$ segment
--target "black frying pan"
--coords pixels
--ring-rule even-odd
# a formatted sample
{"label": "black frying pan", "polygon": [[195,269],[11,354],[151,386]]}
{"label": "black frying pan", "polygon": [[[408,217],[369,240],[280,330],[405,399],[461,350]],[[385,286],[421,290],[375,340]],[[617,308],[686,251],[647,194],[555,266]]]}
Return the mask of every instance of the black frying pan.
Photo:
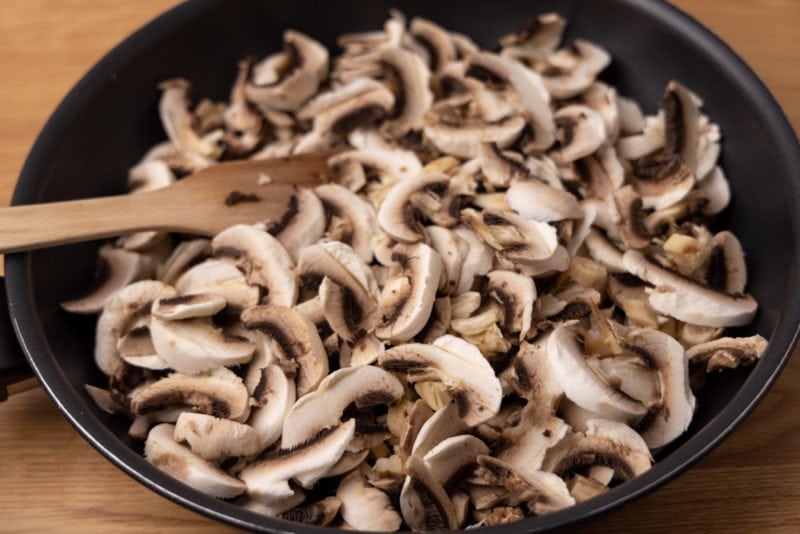
{"label": "black frying pan", "polygon": [[[690,18],[659,0],[541,0],[432,2],[426,1],[198,0],[178,6],[126,40],[86,75],[57,109],[34,146],[21,175],[12,203],[19,204],[122,193],[127,169],[163,135],[156,111],[159,80],[180,75],[193,81],[195,94],[224,100],[234,76],[237,61],[251,54],[259,58],[279,48],[282,30],[290,26],[324,41],[332,50],[338,33],[379,28],[392,5],[411,15],[422,15],[475,38],[480,44],[490,47],[496,37],[516,28],[538,13],[555,9],[570,21],[567,38],[579,36],[598,42],[612,53],[615,61],[602,77],[653,112],[669,78],[681,80],[705,99],[705,111],[720,124],[724,137],[722,160],[733,189],[734,200],[719,223],[735,232],[748,254],[749,290],[761,304],[755,322],[735,334],[759,333],[771,339],[765,356],[755,367],[712,378],[698,400],[699,407],[688,433],[660,453],[653,469],[595,499],[560,512],[505,527],[494,527],[493,532],[535,531],[573,523],[629,501],[671,479],[717,445],[752,410],[779,373],[792,351],[800,320],[799,249],[800,218],[800,150],[797,139],[777,104],[751,70],[725,45]],[[128,422],[101,412],[82,390],[85,383],[104,385],[105,380],[92,361],[94,318],[63,314],[58,304],[90,281],[98,242],[7,256],[5,269],[8,306],[16,336],[29,365],[65,416],[90,443],[128,474],[168,498],[210,517],[253,530],[314,532],[319,529],[267,518],[193,491],[145,462],[138,447],[125,438]],[[10,374],[24,375],[25,367],[11,357],[17,347],[8,330],[1,330],[0,348]]]}

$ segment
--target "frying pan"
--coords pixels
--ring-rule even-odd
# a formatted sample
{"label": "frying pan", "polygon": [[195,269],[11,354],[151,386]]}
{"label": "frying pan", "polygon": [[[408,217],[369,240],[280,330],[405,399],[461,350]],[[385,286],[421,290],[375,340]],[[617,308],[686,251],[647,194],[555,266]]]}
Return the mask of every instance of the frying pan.
{"label": "frying pan", "polygon": [[[800,288],[797,280],[800,147],[794,134],[773,98],[750,70],[731,50],[691,19],[661,1],[611,0],[508,1],[503,3],[472,1],[453,3],[360,0],[344,2],[225,0],[197,0],[181,5],[150,24],[112,51],[76,86],[53,115],[35,145],[22,172],[12,203],[18,204],[120,193],[125,190],[126,170],[163,135],[156,111],[159,80],[180,75],[193,81],[195,95],[224,99],[235,74],[236,61],[249,55],[261,57],[279,48],[282,30],[292,26],[321,40],[333,50],[336,34],[380,27],[389,7],[397,7],[409,15],[422,15],[475,38],[484,47],[541,11],[557,10],[570,21],[567,37],[580,36],[597,42],[611,51],[615,61],[602,77],[653,112],[669,78],[682,80],[705,99],[705,110],[721,127],[724,137],[722,160],[733,189],[733,202],[719,222],[736,233],[748,253],[749,291],[761,302],[756,322],[734,334],[760,333],[770,339],[769,349],[756,367],[713,378],[698,398],[699,407],[688,433],[659,454],[653,470],[594,499],[564,511],[493,530],[499,532],[535,531],[569,525],[629,501],[673,478],[720,442],[752,410],[786,363],[796,339],[800,317]],[[86,355],[92,352],[94,319],[61,313],[58,304],[91,280],[98,242],[7,256],[6,275],[8,307],[17,340],[2,331],[3,354],[9,356],[17,343],[48,394],[74,426],[98,450],[135,479],[168,498],[215,519],[252,530],[312,532],[318,529],[263,517],[191,490],[148,464],[140,455],[140,448],[125,438],[128,422],[100,412],[82,390],[85,383],[104,385],[105,379]]]}

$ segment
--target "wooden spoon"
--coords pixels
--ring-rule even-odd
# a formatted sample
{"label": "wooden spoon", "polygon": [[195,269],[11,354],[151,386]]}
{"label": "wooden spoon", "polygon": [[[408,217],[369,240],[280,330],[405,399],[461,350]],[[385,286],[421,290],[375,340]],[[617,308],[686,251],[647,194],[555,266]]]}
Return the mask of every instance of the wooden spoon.
{"label": "wooden spoon", "polygon": [[321,183],[328,168],[326,163],[330,154],[324,153],[270,159],[227,162],[205,168],[164,188],[141,193],[0,208],[0,254],[116,236],[136,231],[151,230],[168,231],[212,236],[233,224],[278,221],[286,210],[292,194],[297,187],[312,187]]}

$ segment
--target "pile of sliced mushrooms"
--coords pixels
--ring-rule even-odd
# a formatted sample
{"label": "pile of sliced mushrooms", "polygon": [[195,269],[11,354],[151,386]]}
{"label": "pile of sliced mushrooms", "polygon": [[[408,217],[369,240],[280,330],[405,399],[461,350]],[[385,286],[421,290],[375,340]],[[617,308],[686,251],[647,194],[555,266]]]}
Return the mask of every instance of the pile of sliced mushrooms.
{"label": "pile of sliced mushrooms", "polygon": [[232,227],[209,239],[147,231],[125,236],[99,251],[107,276],[94,292],[63,304],[68,311],[98,314],[95,361],[108,378],[108,389],[87,385],[87,391],[104,410],[131,417],[130,436],[142,440],[150,463],[200,491],[272,517],[349,529],[382,531],[455,529],[503,524],[554,511],[591,498],[650,469],[654,455],[688,429],[705,374],[755,362],[766,348],[764,337],[728,338],[726,328],[749,324],[758,306],[745,291],[746,267],[740,241],[729,231],[712,232],[708,223],[729,203],[729,186],[719,165],[720,129],[702,111],[701,98],[676,81],[668,83],[656,115],[645,116],[639,105],[597,78],[612,59],[601,47],[580,39],[561,45],[565,21],[556,14],[541,15],[520,31],[501,37],[498,52],[483,51],[465,35],[449,32],[433,22],[392,12],[382,31],[342,35],[338,58],[309,36],[286,30],[283,50],[260,60],[242,60],[228,102],[190,101],[188,80],[163,82],[160,112],[168,140],[152,148],[130,172],[132,194],[160,187],[221,160],[265,158],[333,149],[330,183],[297,191],[282,220]]}

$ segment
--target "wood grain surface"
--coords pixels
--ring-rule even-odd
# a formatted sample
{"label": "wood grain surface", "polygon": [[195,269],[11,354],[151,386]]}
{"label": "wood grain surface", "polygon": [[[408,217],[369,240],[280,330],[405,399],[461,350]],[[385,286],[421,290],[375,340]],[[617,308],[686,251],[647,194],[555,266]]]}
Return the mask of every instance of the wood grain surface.
{"label": "wood grain surface", "polygon": [[[174,504],[144,488],[109,463],[70,427],[41,389],[18,394],[0,405],[0,532],[223,532],[231,530]],[[580,529],[587,532],[691,531],[696,532],[800,532],[800,359],[796,355],[754,414],[722,445],[680,477],[646,497]],[[7,204],[26,155],[43,124],[63,96],[96,60],[131,32],[177,2],[173,0],[0,0],[0,205]],[[721,36],[755,69],[777,97],[795,127],[800,129],[800,0],[679,0],[674,2]]]}

